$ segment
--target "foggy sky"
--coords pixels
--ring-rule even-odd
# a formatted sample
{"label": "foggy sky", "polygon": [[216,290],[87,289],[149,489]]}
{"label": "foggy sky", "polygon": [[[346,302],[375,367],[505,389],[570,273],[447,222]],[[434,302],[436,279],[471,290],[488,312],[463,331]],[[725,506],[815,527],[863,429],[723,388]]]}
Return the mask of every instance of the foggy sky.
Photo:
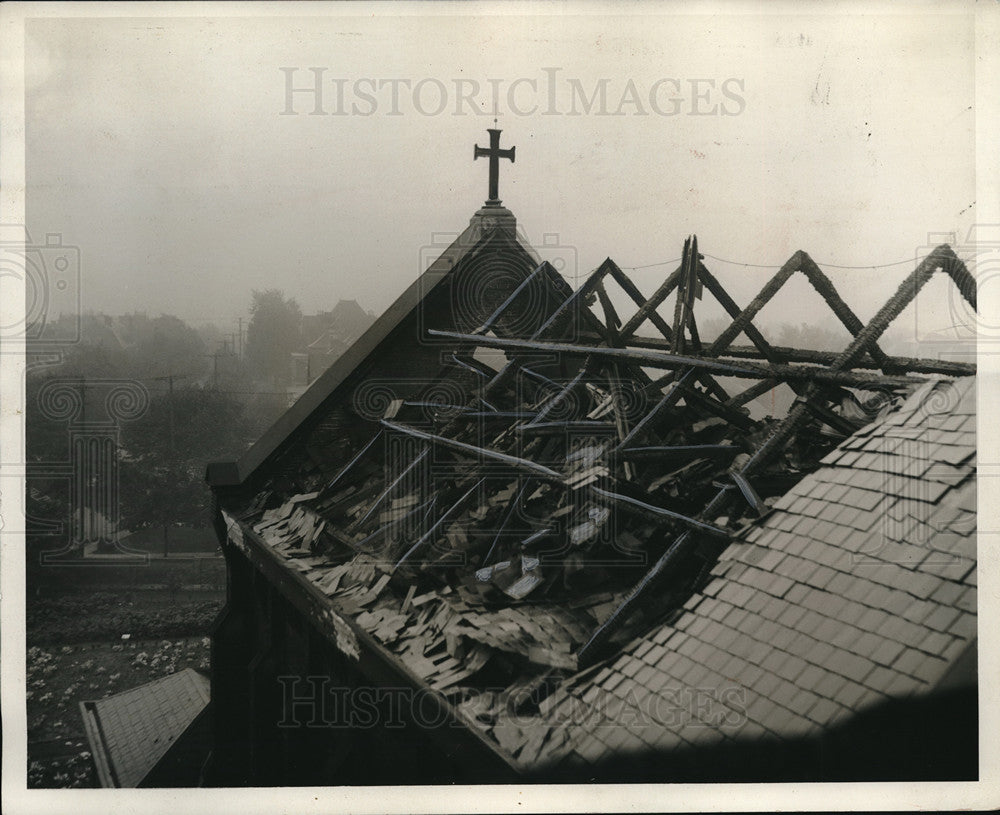
{"label": "foggy sky", "polygon": [[[969,6],[952,6],[950,13],[777,15],[757,12],[689,15],[690,4],[641,7],[677,13],[618,16],[440,16],[388,18],[376,7],[318,6],[325,18],[33,20],[27,25],[26,108],[27,225],[34,240],[53,231],[81,250],[83,308],[117,314],[136,309],[229,328],[248,308],[252,288],[280,287],[312,314],[348,297],[379,314],[428,265],[438,244],[461,231],[486,196],[486,161],[472,161],[472,144],[484,145],[496,111],[504,146],[517,145],[517,161],[501,166],[500,195],[534,245],[549,234],[572,282],[609,256],[626,269],[676,259],[689,232],[709,256],[775,268],[801,247],[822,265],[864,266],[914,260],[928,244],[928,234],[957,232],[960,244],[976,219],[974,28]],[[869,318],[915,263],[874,270],[826,270],[862,319]],[[733,265],[705,260],[741,303],[775,270]],[[293,67],[296,86],[312,85],[311,67],[323,67],[325,115],[312,116],[312,96],[296,93],[288,116],[284,67]],[[794,299],[809,295],[802,286],[775,306],[782,318],[796,323],[811,318]],[[573,81],[589,96],[606,81],[606,116],[573,100]],[[478,114],[456,100],[456,79],[478,83]],[[665,265],[637,271],[633,278],[649,294],[672,268]],[[936,328],[950,323],[944,298],[925,298]],[[349,113],[336,116],[338,79]],[[392,115],[391,83],[399,90],[398,115]],[[663,111],[678,105],[675,116],[653,112],[649,94]],[[436,114],[440,87],[447,91],[446,109]],[[499,88],[499,110],[492,110],[491,86]],[[555,106],[547,94],[555,76]],[[636,94],[621,104],[631,82]]]}

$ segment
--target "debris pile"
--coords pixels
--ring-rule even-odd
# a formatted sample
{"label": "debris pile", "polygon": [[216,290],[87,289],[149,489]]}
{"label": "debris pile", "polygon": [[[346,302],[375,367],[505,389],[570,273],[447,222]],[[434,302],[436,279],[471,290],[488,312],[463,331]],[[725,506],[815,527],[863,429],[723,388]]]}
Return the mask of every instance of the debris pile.
{"label": "debris pile", "polygon": [[[771,503],[812,470],[836,445],[898,402],[929,376],[974,374],[974,366],[955,362],[896,358],[883,353],[877,340],[935,270],[944,269],[974,305],[975,283],[948,246],[934,250],[867,325],[862,323],[807,254],[798,251],[745,309],[738,306],[703,263],[694,236],[686,242],[681,264],[648,299],[609,258],[572,294],[560,293],[553,268],[543,262],[499,303],[480,325],[461,331],[426,331],[442,347],[442,371],[417,397],[392,399],[369,437],[330,479],[284,501],[280,489],[260,491],[240,517],[269,544],[294,560],[336,604],[434,689],[446,692],[474,674],[516,677],[518,660],[551,669],[574,671],[684,602],[737,531],[767,512]],[[804,274],[854,339],[841,354],[772,346],[752,321],[796,271]],[[710,343],[699,335],[694,304],[709,293],[733,319],[731,325]],[[753,419],[748,404],[784,383],[796,396],[788,415]],[[627,320],[618,315],[608,288],[616,284],[638,309]],[[528,314],[540,301],[561,303],[546,314]],[[657,310],[674,295],[672,325]],[[504,353],[501,365],[489,364],[484,348]],[[635,334],[648,321],[660,337]],[[732,345],[742,333],[752,345]]]}

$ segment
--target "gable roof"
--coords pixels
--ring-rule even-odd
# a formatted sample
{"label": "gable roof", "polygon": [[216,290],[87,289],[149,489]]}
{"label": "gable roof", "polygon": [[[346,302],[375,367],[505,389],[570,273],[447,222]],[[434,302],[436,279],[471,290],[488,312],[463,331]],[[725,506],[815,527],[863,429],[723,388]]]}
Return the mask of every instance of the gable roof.
{"label": "gable roof", "polygon": [[[691,238],[680,268],[647,300],[610,258],[543,316],[536,332],[494,323],[536,274],[521,266],[503,305],[471,333],[438,329],[433,319],[413,333],[393,333],[424,298],[412,297],[403,315],[348,354],[354,360],[312,395],[313,411],[289,423],[241,477],[263,470],[251,489],[220,495],[219,532],[288,597],[351,661],[373,652],[406,682],[432,691],[505,762],[520,769],[558,760],[594,761],[611,752],[735,735],[792,735],[809,732],[870,701],[942,680],[928,667],[953,667],[974,638],[974,617],[952,614],[960,632],[944,641],[918,629],[945,625],[948,604],[966,611],[970,597],[964,574],[930,586],[924,576],[898,589],[914,513],[937,508],[944,494],[969,489],[928,474],[943,460],[965,479],[974,469],[974,366],[886,356],[877,338],[931,274],[941,268],[960,284],[968,273],[947,246],[933,250],[869,324],[864,326],[806,254],[798,251],[745,309],[740,310],[705,267]],[[752,324],[753,316],[794,272],[803,270],[855,338],[843,353],[774,348]],[[622,726],[663,688],[721,681],[754,697],[752,716],[739,695],[719,726]],[[730,328],[703,349],[690,310],[702,283],[734,318]],[[785,419],[752,420],[739,408],[777,382],[790,382],[800,395]],[[508,716],[502,696],[478,689],[479,673],[498,651],[509,692],[529,692],[528,713]],[[904,538],[883,540],[882,553],[848,547],[875,535],[878,511],[902,513]],[[893,587],[822,560],[840,547],[845,557],[871,556]],[[576,549],[549,571],[527,547],[549,536]],[[469,348],[512,350],[501,372],[471,364]],[[546,502],[534,529],[506,526],[525,499]],[[619,285],[639,309],[623,322],[604,288],[604,278]],[[346,387],[352,375],[366,386],[392,385],[370,410]],[[621,509],[657,517],[599,534],[604,523]],[[901,607],[906,596],[946,608],[913,622]],[[579,671],[581,663],[603,657],[594,642],[628,647],[605,664]],[[711,375],[759,380],[732,398]],[[558,372],[519,369],[524,354],[557,360]],[[429,366],[419,389],[400,384],[419,355]],[[656,559],[600,560],[620,544]],[[851,597],[850,620],[841,618],[841,592],[860,587],[878,596]],[[630,417],[623,383],[651,397]],[[677,289],[673,330],[655,311]],[[929,409],[943,394],[953,395],[940,428]],[[886,401],[860,400],[843,388],[892,394]],[[456,564],[447,580],[435,580],[420,569]],[[645,319],[654,323],[664,339],[634,336]],[[970,376],[956,386],[910,373]],[[583,393],[564,417],[554,409],[576,389]],[[865,424],[902,400],[911,393],[900,411],[873,426]],[[441,473],[416,469],[443,450]],[[390,360],[382,369],[368,366],[377,345]],[[734,349],[729,343],[743,330],[755,348]],[[628,473],[629,458],[648,461],[638,479]],[[748,685],[734,687],[732,672],[745,666]],[[934,446],[901,449],[906,440],[925,439]],[[532,382],[525,393],[509,382],[521,375]],[[683,603],[676,620],[663,625],[664,614]],[[816,473],[817,459],[844,439]],[[646,366],[672,372],[652,381]],[[451,268],[465,268],[479,244]],[[807,526],[817,538],[799,549]],[[605,323],[589,310],[599,299]],[[740,529],[755,512],[766,517]],[[617,447],[593,441],[600,432]],[[258,466],[282,446],[267,469]],[[572,719],[580,705],[590,719]],[[648,436],[656,447],[634,446]],[[773,532],[773,545],[756,541]]]}

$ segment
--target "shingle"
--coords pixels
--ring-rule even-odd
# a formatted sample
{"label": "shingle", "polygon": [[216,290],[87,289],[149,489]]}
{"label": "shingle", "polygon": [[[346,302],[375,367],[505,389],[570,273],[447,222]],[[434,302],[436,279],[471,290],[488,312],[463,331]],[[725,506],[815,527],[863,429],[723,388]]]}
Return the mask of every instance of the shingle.
{"label": "shingle", "polygon": [[873,693],[869,689],[859,683],[846,681],[838,690],[835,697],[837,702],[849,709],[857,710],[858,706],[862,699],[869,697]]}
{"label": "shingle", "polygon": [[952,625],[962,613],[956,609],[940,606],[923,621],[925,625],[938,631],[948,631]]}
{"label": "shingle", "polygon": [[808,718],[820,725],[825,725],[843,709],[834,702],[824,698],[819,700],[808,713]]}
{"label": "shingle", "polygon": [[847,679],[835,673],[824,670],[822,676],[810,689],[817,695],[836,700],[838,695],[845,687],[848,683]]}
{"label": "shingle", "polygon": [[879,607],[894,615],[901,615],[909,606],[911,602],[911,598],[904,592],[895,589],[891,589],[885,592],[883,596],[879,598]]}
{"label": "shingle", "polygon": [[[781,537],[773,543],[773,547],[776,552],[780,552],[786,556],[781,562],[781,566],[770,571],[779,571],[784,574],[787,566],[788,557],[791,556],[793,563],[796,559],[796,556],[801,555],[803,550],[809,545],[809,539],[804,535],[790,535],[782,533]],[[815,537],[815,529],[812,536]]]}
{"label": "shingle", "polygon": [[648,665],[636,673],[635,680],[642,688],[648,688],[656,677],[660,676],[660,672],[655,669],[651,666]]}
{"label": "shingle", "polygon": [[644,667],[644,663],[636,659],[630,659],[618,668],[627,678],[634,678],[640,669],[640,668]]}
{"label": "shingle", "polygon": [[728,588],[725,594],[726,600],[736,606],[743,606],[753,595],[753,591],[750,587],[738,584],[731,584]]}
{"label": "shingle", "polygon": [[876,666],[864,680],[864,684],[875,690],[891,695],[891,689],[893,684],[900,675],[893,671],[884,667]]}
{"label": "shingle", "polygon": [[[975,585],[975,561],[971,559],[960,559],[956,558],[950,562],[939,564],[926,561],[920,566],[921,571],[933,574],[952,581],[963,581]],[[973,572],[973,580],[968,579],[969,574]],[[970,548],[974,548],[974,544],[970,544]]]}
{"label": "shingle", "polygon": [[950,629],[951,634],[967,639],[977,636],[978,630],[978,621],[975,615],[963,613],[952,625]]}
{"label": "shingle", "polygon": [[796,679],[796,683],[800,688],[815,689],[822,679],[827,676],[827,672],[815,665],[807,665]]}
{"label": "shingle", "polygon": [[873,632],[880,631],[885,624],[893,617],[880,609],[870,608],[862,616],[857,623],[857,627],[864,631],[869,631]]}
{"label": "shingle", "polygon": [[936,590],[931,594],[930,599],[935,602],[948,606],[954,606],[966,590],[959,584],[948,582],[942,582]]}
{"label": "shingle", "polygon": [[891,616],[878,628],[878,632],[887,639],[903,643],[915,643],[920,641],[926,632],[924,628],[909,621],[900,616]]}
{"label": "shingle", "polygon": [[634,656],[641,659],[643,656],[653,648],[653,643],[649,640],[643,640],[636,646],[634,651],[632,652]]}
{"label": "shingle", "polygon": [[625,679],[624,675],[619,672],[613,672],[603,681],[602,686],[605,692],[613,692]]}
{"label": "shingle", "polygon": [[835,520],[842,510],[842,506],[838,504],[828,504],[819,514],[819,518],[824,521],[835,523]]}
{"label": "shingle", "polygon": [[809,503],[808,499],[800,495],[796,495],[794,499],[787,508],[787,511],[797,514],[804,514],[804,512]]}
{"label": "shingle", "polygon": [[[938,552],[956,555],[965,554],[968,550],[968,542],[973,539],[972,535],[968,535],[957,531],[948,531],[944,532],[939,532],[930,537],[927,542],[928,546]],[[935,516],[934,522],[936,526],[942,522]]]}
{"label": "shingle", "polygon": [[834,531],[840,528],[826,520],[819,520],[813,530],[811,535],[812,539],[819,541],[825,541],[829,540]]}
{"label": "shingle", "polygon": [[805,598],[811,594],[812,590],[806,586],[801,584],[798,584],[791,587],[785,594],[785,599],[790,603],[794,605],[800,604]]}
{"label": "shingle", "polygon": [[842,546],[850,537],[857,533],[852,528],[843,525],[833,524],[829,534],[825,536],[825,542],[833,546]]}
{"label": "shingle", "polygon": [[865,632],[860,634],[849,647],[852,652],[866,658],[873,658],[873,654],[879,649],[885,640],[881,637],[871,632]]}
{"label": "shingle", "polygon": [[720,672],[729,660],[731,655],[725,651],[719,650],[712,650],[704,660],[704,664],[713,671]]}
{"label": "shingle", "polygon": [[850,491],[849,495],[845,496],[844,503],[862,510],[871,511],[875,510],[885,499],[882,491],[874,491],[857,487],[853,487]]}
{"label": "shingle", "polygon": [[819,701],[821,697],[809,690],[803,689],[799,689],[786,706],[800,716],[805,716]]}
{"label": "shingle", "polygon": [[781,681],[769,696],[770,701],[789,709],[791,700],[798,694],[799,690],[796,685],[789,681]]}
{"label": "shingle", "polygon": [[960,465],[965,462],[975,454],[975,449],[972,447],[944,445],[937,453],[935,457],[939,460],[954,466]]}
{"label": "shingle", "polygon": [[831,643],[817,641],[805,655],[804,658],[808,661],[817,665],[825,667],[828,661],[837,649]]}
{"label": "shingle", "polygon": [[722,622],[727,626],[738,630],[743,620],[750,616],[748,612],[744,609],[733,607],[724,618]]}
{"label": "shingle", "polygon": [[812,635],[821,624],[825,621],[824,617],[811,610],[809,610],[797,624],[796,629],[804,633]]}
{"label": "shingle", "polygon": [[796,636],[796,631],[785,627],[779,627],[778,631],[770,638],[770,643],[776,648],[787,650]]}
{"label": "shingle", "polygon": [[835,642],[837,637],[843,633],[844,628],[843,624],[838,621],[827,618],[812,632],[812,636],[821,641],[828,641]]}
{"label": "shingle", "polygon": [[836,485],[829,482],[821,481],[817,478],[814,485],[810,488],[808,493],[811,498],[817,500],[824,499]]}
{"label": "shingle", "polygon": [[[761,605],[759,613],[763,620],[772,622],[778,619],[787,607],[788,603],[784,600],[763,593],[759,596],[765,598],[765,602]],[[769,630],[772,630],[768,625]]]}
{"label": "shingle", "polygon": [[806,516],[800,518],[794,526],[788,531],[793,535],[801,537],[808,536],[810,532],[815,526],[817,522],[816,517]]}
{"label": "shingle", "polygon": [[761,613],[773,599],[765,593],[761,592],[755,592],[743,606],[748,612],[757,614]]}
{"label": "shingle", "polygon": [[771,645],[767,643],[754,640],[746,656],[747,661],[754,665],[759,665],[764,659],[773,649]]}
{"label": "shingle", "polygon": [[753,689],[760,698],[766,698],[781,684],[781,679],[764,667],[763,672],[759,679],[753,685]]}
{"label": "shingle", "polygon": [[873,667],[873,663],[845,650],[839,650],[828,659],[825,667],[856,682],[861,682],[866,677]]}
{"label": "shingle", "polygon": [[795,628],[797,623],[802,617],[806,613],[806,609],[800,606],[794,605],[789,605],[777,619],[780,624],[790,628]]}
{"label": "shingle", "polygon": [[667,626],[662,627],[653,632],[653,642],[665,646],[676,633],[673,629]]}
{"label": "shingle", "polygon": [[785,556],[783,552],[775,550],[771,550],[766,552],[757,564],[759,568],[765,571],[774,571],[775,569]]}
{"label": "shingle", "polygon": [[850,625],[854,625],[867,612],[868,607],[856,601],[848,601],[840,612],[838,617],[841,621]]}
{"label": "shingle", "polygon": [[924,475],[925,478],[948,485],[957,485],[963,481],[971,472],[970,467],[956,466],[941,461],[930,463],[930,464]]}
{"label": "shingle", "polygon": [[794,581],[785,576],[778,574],[773,574],[767,588],[767,592],[777,597],[782,597],[786,595],[789,590],[794,585]]}
{"label": "shingle", "polygon": [[818,565],[806,581],[809,584],[821,589],[825,588],[830,581],[835,577],[836,573],[834,570],[822,565]]}
{"label": "shingle", "polygon": [[935,631],[925,631],[917,647],[922,651],[931,655],[938,656],[942,655],[949,643],[952,639],[951,635]]}
{"label": "shingle", "polygon": [[841,595],[853,581],[853,577],[843,572],[837,572],[831,579],[826,587],[829,592],[839,595]]}

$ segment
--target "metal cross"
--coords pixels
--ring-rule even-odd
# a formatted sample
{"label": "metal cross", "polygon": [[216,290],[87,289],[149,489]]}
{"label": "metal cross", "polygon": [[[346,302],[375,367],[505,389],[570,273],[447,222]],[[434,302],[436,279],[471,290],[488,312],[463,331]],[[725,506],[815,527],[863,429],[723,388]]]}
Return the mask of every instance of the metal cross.
{"label": "metal cross", "polygon": [[499,141],[502,130],[487,128],[490,138],[490,148],[482,148],[475,144],[474,153],[474,160],[483,157],[489,158],[489,197],[486,202],[486,206],[497,206],[501,204],[498,193],[499,158],[507,158],[513,163],[515,159],[515,146],[508,149],[500,149]]}

